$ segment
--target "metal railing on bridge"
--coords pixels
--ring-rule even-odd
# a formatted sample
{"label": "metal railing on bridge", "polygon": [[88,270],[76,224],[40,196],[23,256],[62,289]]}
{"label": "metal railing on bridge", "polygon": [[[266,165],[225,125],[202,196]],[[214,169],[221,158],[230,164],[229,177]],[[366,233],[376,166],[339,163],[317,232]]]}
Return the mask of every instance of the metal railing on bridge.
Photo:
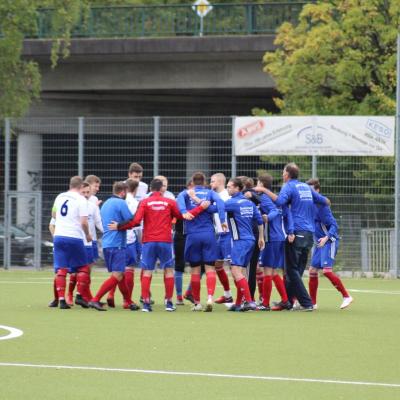
{"label": "metal railing on bridge", "polygon": [[[243,4],[232,3],[226,4],[212,4],[212,9],[203,20],[203,24],[192,5],[123,6],[93,7],[86,11],[82,11],[71,33],[71,38],[103,38],[136,37],[185,36],[236,34],[242,35],[275,33],[276,29],[284,22],[296,23],[299,15],[304,5],[314,1],[295,1]],[[42,39],[60,36],[53,22],[57,19],[54,9],[38,9],[37,32],[29,37]]]}

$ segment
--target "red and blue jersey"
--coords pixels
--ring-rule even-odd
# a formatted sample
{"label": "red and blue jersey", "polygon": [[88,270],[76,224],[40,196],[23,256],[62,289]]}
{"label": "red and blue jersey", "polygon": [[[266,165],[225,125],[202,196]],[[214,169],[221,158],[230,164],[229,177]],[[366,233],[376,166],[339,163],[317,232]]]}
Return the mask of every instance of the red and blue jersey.
{"label": "red and blue jersey", "polygon": [[[225,203],[215,191],[206,188],[202,186],[195,186],[194,189],[195,194],[199,199],[210,202],[217,207],[210,206],[207,212],[202,213],[196,218],[190,221],[184,221],[184,228],[185,234],[205,232],[210,232],[214,233],[214,228],[213,213],[217,211],[222,224],[226,221],[225,214]],[[192,210],[198,206],[192,201],[186,190],[178,194],[177,201],[180,212],[183,214]]]}
{"label": "red and blue jersey", "polygon": [[239,192],[233,195],[230,199],[225,202],[225,210],[227,211],[229,227],[233,240],[254,240],[255,238],[252,227],[253,221],[256,221],[257,225],[262,225],[263,221],[260,213],[254,203],[246,198],[243,194]]}
{"label": "red and blue jersey", "polygon": [[310,186],[295,179],[291,179],[283,186],[275,203],[277,206],[281,207],[285,205],[290,205],[293,218],[294,230],[295,232],[302,231],[310,232],[314,233],[315,229],[314,216],[314,204],[327,205],[327,199],[310,188]]}

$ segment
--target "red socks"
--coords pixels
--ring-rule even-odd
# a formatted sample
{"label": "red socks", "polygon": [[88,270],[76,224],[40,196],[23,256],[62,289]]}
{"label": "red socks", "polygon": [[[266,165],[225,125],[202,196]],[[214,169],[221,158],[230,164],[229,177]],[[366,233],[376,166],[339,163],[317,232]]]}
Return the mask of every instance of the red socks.
{"label": "red socks", "polygon": [[218,276],[220,282],[224,289],[224,291],[229,291],[230,289],[229,279],[227,274],[223,266],[219,266],[221,267],[216,267],[216,273]]}
{"label": "red socks", "polygon": [[164,277],[165,291],[165,298],[169,301],[171,300],[173,296],[174,286],[174,277],[172,276],[168,276],[170,277]]}
{"label": "red socks", "polygon": [[264,274],[262,270],[258,270],[256,274],[256,279],[258,288],[259,296],[259,297],[263,297],[263,286]]}
{"label": "red socks", "polygon": [[150,292],[151,276],[146,276],[142,274],[141,279],[141,295],[142,297],[144,302],[149,303],[150,301]]}
{"label": "red socks", "polygon": [[340,278],[335,274],[331,271],[325,271],[324,269],[324,274],[330,281],[337,290],[341,293],[343,297],[349,297],[349,295],[342,282]]}
{"label": "red socks", "polygon": [[68,291],[68,295],[72,297],[73,295],[73,293],[77,283],[77,274],[75,273],[71,274],[70,275],[69,280]]}
{"label": "red socks", "polygon": [[274,277],[272,278],[276,288],[281,298],[282,303],[283,302],[287,302],[288,300],[288,298],[284,282],[280,275],[277,274],[272,276]]}
{"label": "red socks", "polygon": [[207,271],[206,274],[206,281],[207,291],[208,295],[214,296],[216,285],[216,272],[214,271]]}
{"label": "red socks", "polygon": [[246,302],[252,302],[252,298],[250,292],[247,280],[243,276],[243,278],[237,281],[236,281],[238,292],[240,292],[242,298],[243,296]]}
{"label": "red socks", "polygon": [[262,293],[263,303],[264,306],[269,306],[272,289],[272,275],[265,275],[263,278],[263,289]]}
{"label": "red socks", "polygon": [[191,276],[191,280],[192,294],[196,304],[200,302],[200,298],[201,280],[201,275],[199,274],[192,274]]}
{"label": "red socks", "polygon": [[132,269],[126,269],[124,274],[125,278],[125,283],[129,294],[129,298],[132,298],[132,296],[134,285],[134,270]]}
{"label": "red socks", "polygon": [[132,304],[132,300],[129,294],[125,279],[125,276],[123,276],[123,277],[118,283],[118,287],[123,297],[124,301],[125,304],[128,305]]}
{"label": "red socks", "polygon": [[55,280],[57,295],[56,299],[57,298],[61,300],[61,299],[65,299],[66,279],[66,277],[68,270],[62,268],[57,271],[57,276],[56,274]]}
{"label": "red socks", "polygon": [[92,301],[96,301],[97,302],[108,292],[117,286],[118,282],[117,278],[113,277],[115,276],[110,276],[107,280],[103,282],[97,293],[93,298]]}
{"label": "red socks", "polygon": [[309,275],[309,292],[313,305],[317,304],[317,293],[319,282],[318,272],[310,272]]}
{"label": "red socks", "polygon": [[90,283],[90,276],[85,272],[79,272],[77,275],[77,292],[82,296],[85,301],[90,301],[91,299],[89,287]]}

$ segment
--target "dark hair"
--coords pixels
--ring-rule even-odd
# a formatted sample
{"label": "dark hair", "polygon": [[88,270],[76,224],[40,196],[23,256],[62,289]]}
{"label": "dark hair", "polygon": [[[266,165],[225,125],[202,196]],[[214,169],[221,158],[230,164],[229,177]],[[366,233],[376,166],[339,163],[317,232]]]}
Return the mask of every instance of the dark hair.
{"label": "dark hair", "polygon": [[203,172],[197,171],[199,172],[195,172],[192,176],[192,180],[194,185],[205,185],[206,181],[206,178]]}
{"label": "dark hair", "polygon": [[240,176],[235,178],[235,179],[239,179],[242,182],[244,190],[245,189],[252,189],[254,186],[254,180],[252,178],[245,176]]}
{"label": "dark hair", "polygon": [[95,175],[88,175],[87,177],[86,175],[85,182],[86,182],[90,184],[97,183],[101,184],[101,179]]}
{"label": "dark hair", "polygon": [[316,190],[320,190],[321,186],[320,185],[319,179],[315,178],[311,178],[313,179],[310,179],[306,182],[308,185],[313,187],[315,191]]}
{"label": "dark hair", "polygon": [[291,180],[292,179],[297,179],[299,175],[299,168],[296,164],[292,162],[287,164],[284,169],[288,174]]}
{"label": "dark hair", "polygon": [[244,187],[244,185],[242,179],[241,179],[237,177],[236,178],[232,178],[231,177],[230,182],[232,182],[234,186],[239,188],[240,191],[242,191]]}
{"label": "dark hair", "polygon": [[70,182],[69,185],[70,189],[80,189],[81,185],[82,187],[83,179],[79,176],[74,176],[70,178]]}
{"label": "dark hair", "polygon": [[132,193],[136,190],[139,185],[139,181],[137,181],[132,179],[128,179],[124,182],[127,184],[127,188],[128,192]]}
{"label": "dark hair", "polygon": [[122,192],[127,190],[128,186],[124,181],[118,181],[113,184],[113,194],[116,195],[120,194]]}
{"label": "dark hair", "polygon": [[131,163],[129,167],[128,173],[130,174],[133,173],[143,173],[143,169],[141,165],[137,163]]}
{"label": "dark hair", "polygon": [[258,181],[262,183],[262,184],[265,188],[270,189],[272,188],[273,177],[271,175],[267,174],[263,174],[258,177]]}
{"label": "dark hair", "polygon": [[163,185],[163,184],[162,180],[158,179],[153,179],[150,184],[150,187],[151,191],[159,192],[161,189]]}

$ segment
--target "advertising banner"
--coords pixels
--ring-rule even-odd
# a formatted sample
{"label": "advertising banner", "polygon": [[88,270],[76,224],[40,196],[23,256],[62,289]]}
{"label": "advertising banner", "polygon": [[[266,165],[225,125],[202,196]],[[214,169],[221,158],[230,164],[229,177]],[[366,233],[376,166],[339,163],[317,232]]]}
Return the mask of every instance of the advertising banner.
{"label": "advertising banner", "polygon": [[385,116],[294,116],[279,116],[275,117],[239,117],[235,118],[234,135],[235,155],[333,155],[378,156],[394,156],[394,148],[395,117]]}

